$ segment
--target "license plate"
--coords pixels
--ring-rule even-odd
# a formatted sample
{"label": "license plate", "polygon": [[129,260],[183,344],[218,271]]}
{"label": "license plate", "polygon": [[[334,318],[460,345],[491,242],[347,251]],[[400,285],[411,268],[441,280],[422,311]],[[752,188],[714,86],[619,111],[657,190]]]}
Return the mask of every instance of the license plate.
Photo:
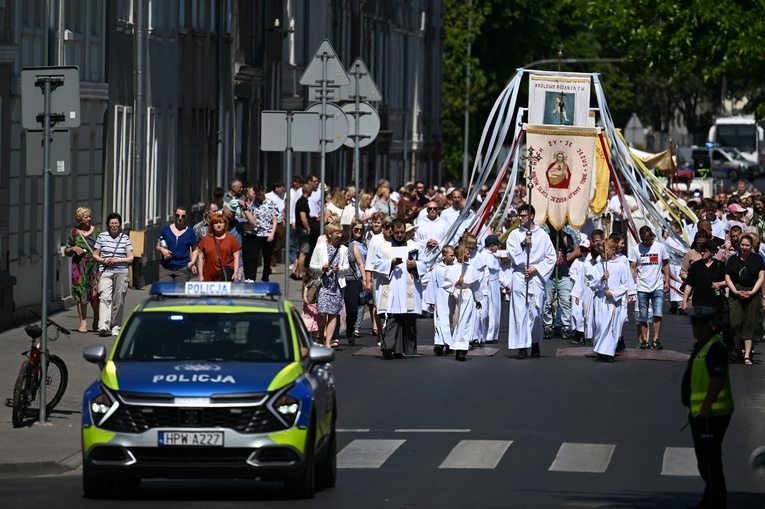
{"label": "license plate", "polygon": [[205,446],[219,447],[224,445],[224,432],[192,432],[170,431],[166,431],[158,433],[158,446],[194,446],[207,447]]}

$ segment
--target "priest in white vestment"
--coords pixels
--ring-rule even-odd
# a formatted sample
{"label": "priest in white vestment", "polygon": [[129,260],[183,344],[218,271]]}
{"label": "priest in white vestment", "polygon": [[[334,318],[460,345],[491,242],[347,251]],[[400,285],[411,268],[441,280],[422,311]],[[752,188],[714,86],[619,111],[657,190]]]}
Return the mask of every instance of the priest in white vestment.
{"label": "priest in white vestment", "polygon": [[543,314],[545,295],[545,284],[551,275],[556,263],[556,254],[548,234],[534,222],[534,207],[525,203],[519,209],[520,227],[512,232],[507,240],[507,253],[513,265],[513,278],[509,318],[509,331],[508,348],[519,350],[516,358],[524,360],[527,356],[527,348],[532,347],[532,357],[540,357],[539,344],[543,338]]}
{"label": "priest in white vestment", "polygon": [[417,243],[413,240],[406,240],[406,224],[400,217],[392,221],[392,234],[390,239],[377,247],[372,262],[372,269],[377,275],[376,301],[378,314],[382,322],[381,350],[385,359],[400,358],[405,354],[410,355],[416,354],[417,342],[416,319],[422,312],[422,288],[421,277],[427,270],[427,264],[420,258]]}

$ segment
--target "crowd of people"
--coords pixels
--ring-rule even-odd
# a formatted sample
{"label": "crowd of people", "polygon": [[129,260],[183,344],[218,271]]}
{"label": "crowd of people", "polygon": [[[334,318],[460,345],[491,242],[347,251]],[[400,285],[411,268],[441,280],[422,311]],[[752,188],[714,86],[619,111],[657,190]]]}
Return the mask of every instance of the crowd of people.
{"label": "crowd of people", "polygon": [[[508,347],[517,350],[517,359],[540,356],[540,342],[557,334],[579,346],[591,345],[599,358],[609,363],[624,345],[622,333],[632,305],[640,349],[663,349],[660,337],[663,312],[684,314],[689,307],[701,305],[719,308],[724,316],[722,330],[732,358],[750,365],[754,343],[763,335],[765,250],[761,240],[765,219],[765,197],[740,182],[735,191],[704,198],[676,193],[699,220],[674,221],[666,208],[667,222],[659,228],[645,225],[638,230],[639,242],[626,249],[627,222],[621,203],[640,213],[630,194],[618,199],[612,190],[608,206],[610,225],[595,216],[586,229],[556,228],[537,222],[534,208],[525,202],[525,186],[515,186],[509,211],[470,235],[466,231],[490,189],[484,184],[468,204],[468,188],[428,186],[416,181],[395,190],[384,180],[374,189],[320,187],[317,175],[295,176],[288,190],[282,181],[272,182],[268,193],[260,183],[245,187],[239,179],[231,181],[228,191],[218,188],[205,206],[203,220],[190,227],[187,208],[176,207],[174,221],[161,229],[155,246],[160,258],[160,281],[257,281],[269,281],[289,227],[289,278],[303,283],[303,319],[319,344],[338,346],[342,326],[349,344],[356,344],[365,312],[372,317],[372,328],[385,358],[395,358],[417,351],[416,316],[432,314],[435,327],[433,346],[436,356],[456,352],[455,359],[463,361],[468,350],[499,340],[501,302],[509,301]],[[88,332],[87,307],[93,307],[92,329],[103,335],[117,334],[122,320],[122,305],[132,253],[129,236],[122,233],[119,213],[108,216],[106,233],[91,224],[91,211],[82,207],[76,211],[77,226],[69,232],[66,254],[72,257],[72,288],[80,318],[80,332]],[[687,253],[679,239],[684,236],[692,242]],[[503,183],[498,193],[509,192]]]}

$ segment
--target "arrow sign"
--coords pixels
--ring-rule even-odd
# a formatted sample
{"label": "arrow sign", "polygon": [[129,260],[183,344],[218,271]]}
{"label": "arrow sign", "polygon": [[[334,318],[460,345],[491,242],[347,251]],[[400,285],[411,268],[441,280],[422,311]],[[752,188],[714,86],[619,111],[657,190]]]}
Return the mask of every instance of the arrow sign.
{"label": "arrow sign", "polygon": [[370,102],[382,101],[382,97],[376,84],[372,78],[365,64],[361,58],[357,58],[353,63],[349,69],[349,75],[354,79],[348,87],[341,87],[340,92],[341,96],[341,100],[355,100],[356,90],[356,85],[355,80],[358,80],[358,87],[360,100]]}
{"label": "arrow sign", "polygon": [[324,80],[324,67],[326,64],[326,82],[335,86],[350,85],[350,80],[345,70],[329,40],[324,39],[313,58],[299,80],[300,85],[311,86],[321,85]]}

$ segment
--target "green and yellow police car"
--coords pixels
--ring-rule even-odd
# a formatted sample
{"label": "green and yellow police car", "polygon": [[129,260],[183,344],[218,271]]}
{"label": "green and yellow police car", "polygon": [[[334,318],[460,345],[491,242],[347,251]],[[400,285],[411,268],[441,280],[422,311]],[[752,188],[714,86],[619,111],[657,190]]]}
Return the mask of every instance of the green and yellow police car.
{"label": "green and yellow police car", "polygon": [[132,312],[109,354],[105,345],[85,348],[84,358],[100,366],[100,377],[84,392],[82,418],[83,492],[89,498],[110,498],[116,488],[134,488],[147,478],[193,479],[197,478],[284,480],[288,496],[310,499],[316,491],[336,484],[336,399],[332,349],[314,345],[297,309],[288,300],[281,298],[277,283],[189,282],[153,284],[148,298]]}

